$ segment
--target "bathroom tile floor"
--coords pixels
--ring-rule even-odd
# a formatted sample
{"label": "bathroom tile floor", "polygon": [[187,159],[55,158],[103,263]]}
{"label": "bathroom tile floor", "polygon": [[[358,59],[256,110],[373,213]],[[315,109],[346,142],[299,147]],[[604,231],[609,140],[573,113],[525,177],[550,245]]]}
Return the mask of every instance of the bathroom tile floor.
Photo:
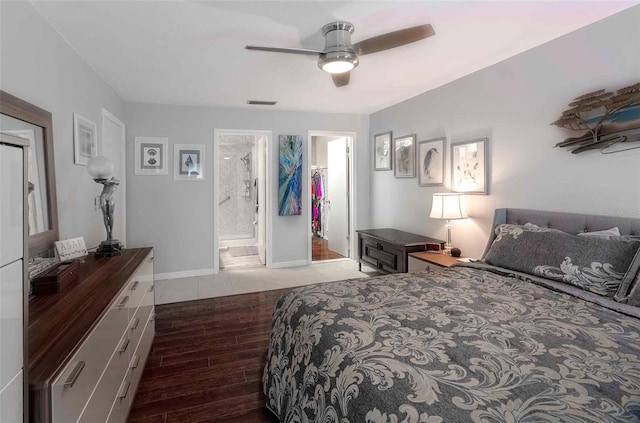
{"label": "bathroom tile floor", "polygon": [[220,273],[213,275],[156,281],[156,304],[165,304],[186,301],[264,291],[294,287],[323,282],[366,277],[377,275],[375,270],[363,265],[363,272],[359,272],[357,262],[349,259],[326,261],[305,266],[287,268],[269,269],[264,266],[260,267],[221,269]]}

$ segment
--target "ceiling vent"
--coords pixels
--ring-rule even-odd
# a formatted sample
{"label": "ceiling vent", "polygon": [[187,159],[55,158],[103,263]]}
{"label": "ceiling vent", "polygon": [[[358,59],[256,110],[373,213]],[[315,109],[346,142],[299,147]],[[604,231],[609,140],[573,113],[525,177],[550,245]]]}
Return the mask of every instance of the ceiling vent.
{"label": "ceiling vent", "polygon": [[277,104],[277,101],[269,101],[251,100],[247,100],[247,104],[252,105],[261,105],[272,106]]}

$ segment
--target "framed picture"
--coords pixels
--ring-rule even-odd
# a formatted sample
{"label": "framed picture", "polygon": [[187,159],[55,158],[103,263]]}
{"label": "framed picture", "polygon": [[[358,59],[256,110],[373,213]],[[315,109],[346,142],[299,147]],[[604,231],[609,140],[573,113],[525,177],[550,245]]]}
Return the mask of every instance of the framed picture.
{"label": "framed picture", "polygon": [[97,138],[97,129],[96,124],[80,115],[75,112],[73,116],[74,122],[74,163],[78,165],[86,165],[91,158],[98,155]]}
{"label": "framed picture", "polygon": [[181,144],[174,144],[174,180],[204,180],[205,158],[205,145]]}
{"label": "framed picture", "polygon": [[487,138],[473,140],[451,144],[451,187],[454,192],[463,192],[467,194],[488,194],[488,142]]}
{"label": "framed picture", "polygon": [[394,157],[395,161],[394,170],[394,176],[397,178],[412,178],[416,176],[416,171],[415,167],[416,159],[416,152],[415,147],[416,135],[412,134],[404,137],[395,138],[393,142],[394,146]]}
{"label": "framed picture", "polygon": [[146,137],[135,137],[135,166],[134,173],[137,175],[168,175],[168,138]]}
{"label": "framed picture", "polygon": [[392,169],[392,131],[384,133],[378,134],[374,136],[374,171],[384,171]]}
{"label": "framed picture", "polygon": [[418,150],[416,167],[418,170],[418,181],[420,186],[440,186],[444,184],[445,144],[446,140],[445,137],[418,142]]}
{"label": "framed picture", "polygon": [[278,189],[278,215],[282,216],[301,215],[302,211],[301,201],[302,191],[302,162],[303,152],[302,137],[298,135],[279,135],[279,166]]}

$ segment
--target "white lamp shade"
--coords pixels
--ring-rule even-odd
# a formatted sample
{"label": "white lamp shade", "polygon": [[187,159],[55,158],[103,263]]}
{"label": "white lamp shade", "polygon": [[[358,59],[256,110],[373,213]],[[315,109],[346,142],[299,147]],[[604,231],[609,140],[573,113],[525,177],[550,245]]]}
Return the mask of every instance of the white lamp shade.
{"label": "white lamp shade", "polygon": [[112,162],[108,158],[104,156],[96,156],[89,160],[87,166],[87,170],[91,176],[95,179],[108,179],[112,176],[114,167]]}
{"label": "white lamp shade", "polygon": [[430,218],[451,220],[468,218],[465,211],[464,211],[462,198],[465,194],[455,193],[437,193],[433,195],[432,210],[431,208]]}

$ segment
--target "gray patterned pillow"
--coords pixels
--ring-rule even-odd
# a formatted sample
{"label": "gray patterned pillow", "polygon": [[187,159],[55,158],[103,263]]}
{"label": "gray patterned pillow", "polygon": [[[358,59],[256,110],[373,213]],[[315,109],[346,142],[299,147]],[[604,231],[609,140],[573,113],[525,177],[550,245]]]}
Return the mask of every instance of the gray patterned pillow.
{"label": "gray patterned pillow", "polygon": [[640,242],[627,239],[606,239],[598,237],[580,237],[559,231],[550,231],[546,228],[540,228],[534,225],[518,225],[504,224],[496,227],[496,237],[487,254],[485,260],[488,264],[531,274],[571,284],[603,296],[613,297],[623,283],[628,287],[636,273],[631,271],[630,267],[640,246]]}

